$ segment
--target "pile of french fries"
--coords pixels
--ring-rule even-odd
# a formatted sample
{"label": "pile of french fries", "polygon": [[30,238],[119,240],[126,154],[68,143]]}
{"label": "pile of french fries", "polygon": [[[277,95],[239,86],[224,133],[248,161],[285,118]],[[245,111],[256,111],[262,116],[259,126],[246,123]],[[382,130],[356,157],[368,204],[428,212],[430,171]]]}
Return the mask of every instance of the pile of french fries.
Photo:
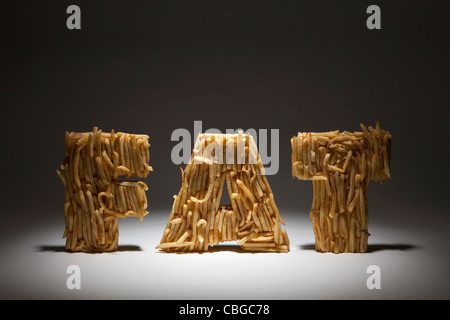
{"label": "pile of french fries", "polygon": [[118,248],[119,231],[117,218],[138,217],[140,221],[148,214],[146,193],[147,187],[145,181],[129,181],[120,179],[134,177],[145,178],[152,169],[149,165],[149,144],[147,135],[137,135],[118,132],[104,133],[95,126],[93,131],[84,133],[66,132],[65,143],[64,164],[60,166],[63,172],[56,170],[65,186],[66,191],[65,196],[64,211],[66,227],[63,236],[66,240],[66,250],[71,251],[95,252],[114,251]]}
{"label": "pile of french fries", "polygon": [[[181,187],[173,202],[172,209],[160,242],[156,248],[168,252],[203,252],[223,242],[234,241],[245,251],[269,252],[290,252],[289,236],[281,227],[285,224],[280,215],[253,137],[240,131],[236,134],[199,134],[189,162],[181,173]],[[140,221],[148,214],[145,179],[152,168],[149,164],[149,136],[112,131],[107,134],[95,127],[92,132],[66,132],[64,162],[60,170],[56,170],[66,189],[64,206],[66,251],[104,252],[117,250],[119,237],[118,218],[138,217]],[[300,132],[291,139],[292,157],[292,176],[302,180],[313,180],[313,198],[310,213],[315,239],[316,252],[368,252],[368,206],[367,193],[370,180],[382,182],[391,178],[390,166],[391,158],[391,134],[377,123],[375,127],[361,125],[362,132],[337,131],[321,132]],[[222,204],[221,200],[225,187],[229,195],[230,204]]]}
{"label": "pile of french fries", "polygon": [[[174,195],[174,201],[170,215],[160,243],[156,248],[166,251],[189,252],[203,252],[224,241],[236,241],[243,250],[267,252],[289,252],[289,241],[286,231],[281,229],[280,224],[284,224],[274,200],[274,196],[264,173],[264,169],[254,141],[251,135],[240,132],[239,134],[199,134],[190,160],[182,174],[182,184],[178,195]],[[231,204],[220,204],[225,182],[230,198]]]}
{"label": "pile of french fries", "polygon": [[291,139],[292,155],[292,176],[302,180],[313,180],[313,199],[310,213],[315,237],[315,246],[317,251],[338,253],[345,252],[367,252],[368,246],[368,213],[367,192],[370,180],[381,181],[390,178],[391,134],[381,129],[378,122],[375,128],[371,127],[367,128],[361,124],[362,132],[334,131],[317,133],[313,132],[299,133]]}

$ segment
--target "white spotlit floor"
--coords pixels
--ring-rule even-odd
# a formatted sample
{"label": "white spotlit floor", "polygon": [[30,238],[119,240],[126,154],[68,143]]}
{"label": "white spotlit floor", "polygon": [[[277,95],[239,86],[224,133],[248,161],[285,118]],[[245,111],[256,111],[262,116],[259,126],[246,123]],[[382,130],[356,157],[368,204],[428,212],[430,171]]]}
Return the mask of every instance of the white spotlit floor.
{"label": "white spotlit floor", "polygon": [[[442,223],[442,230],[420,229],[414,228],[399,230],[375,221],[369,228],[372,235],[369,242],[371,252],[366,254],[322,254],[314,251],[314,238],[308,215],[288,214],[283,216],[291,243],[291,251],[287,253],[252,253],[242,252],[235,246],[219,246],[210,252],[201,254],[167,254],[154,249],[160,239],[168,216],[161,213],[152,213],[140,224],[137,219],[120,220],[120,251],[113,253],[93,254],[64,252],[64,241],[61,237],[64,226],[61,222],[51,225],[44,223],[19,230],[13,236],[9,236],[1,251],[1,299],[8,299],[449,299],[449,237],[446,231],[448,220]],[[81,272],[81,290],[69,290],[66,285],[68,276],[66,272],[68,265],[79,265]],[[367,268],[372,264],[380,267],[381,275],[380,279],[381,289],[368,290],[366,283],[368,277]]]}

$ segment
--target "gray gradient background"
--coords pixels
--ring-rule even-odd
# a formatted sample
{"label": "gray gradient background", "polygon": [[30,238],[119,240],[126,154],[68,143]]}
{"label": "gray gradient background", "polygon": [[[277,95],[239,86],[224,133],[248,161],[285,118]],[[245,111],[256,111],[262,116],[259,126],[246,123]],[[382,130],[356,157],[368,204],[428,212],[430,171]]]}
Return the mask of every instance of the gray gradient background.
{"label": "gray gradient background", "polygon": [[[449,252],[448,171],[445,161],[449,158],[448,143],[449,32],[448,7],[444,1],[192,1],[139,2],[135,1],[7,1],[0,12],[0,102],[2,109],[2,152],[3,182],[1,188],[0,238],[2,242],[1,298],[169,298],[169,291],[136,294],[124,284],[118,286],[125,294],[112,296],[106,281],[97,291],[67,294],[67,289],[54,290],[50,281],[65,281],[64,267],[70,263],[102,263],[106,255],[70,255],[60,251],[62,247],[64,189],[54,170],[62,163],[65,131],[88,131],[97,126],[102,129],[149,134],[151,143],[150,162],[154,169],[147,179],[150,216],[141,225],[136,221],[121,221],[121,252],[108,257],[130,254],[141,262],[135,255],[152,252],[162,233],[173,199],[180,186],[180,171],[171,161],[170,152],[175,143],[169,140],[175,128],[193,129],[194,120],[203,120],[203,128],[280,129],[280,168],[277,175],[268,177],[282,215],[286,221],[293,251],[286,256],[298,254],[300,260],[281,262],[294,274],[301,273],[301,263],[309,259],[311,270],[328,263],[332,267],[344,263],[352,264],[351,259],[366,259],[358,263],[398,264],[391,258],[406,255],[399,272],[391,279],[402,279],[394,291],[368,296],[341,286],[329,288],[327,280],[319,280],[327,295],[300,293],[293,287],[281,293],[265,295],[258,287],[241,297],[281,298],[450,298],[450,291],[443,285],[448,283]],[[375,125],[376,121],[393,134],[392,155],[392,179],[380,185],[372,181],[369,191],[370,239],[372,252],[362,258],[321,256],[310,249],[314,240],[308,219],[312,193],[312,183],[291,179],[290,137],[300,131],[359,130],[359,123]],[[82,30],[70,31],[65,27],[66,7],[78,3],[82,12]],[[382,30],[369,31],[366,27],[366,7],[377,3],[382,9]],[[195,259],[213,259],[214,255],[175,255],[177,261],[159,261],[160,271],[172,263],[196,264]],[[49,277],[43,282],[29,280],[42,277],[40,271],[33,272],[33,265]],[[181,283],[178,297],[189,297]],[[230,253],[219,250],[215,255],[227,259]],[[356,277],[366,281],[364,272]],[[209,297],[233,297],[228,294]],[[297,270],[291,263],[300,263]]]}

